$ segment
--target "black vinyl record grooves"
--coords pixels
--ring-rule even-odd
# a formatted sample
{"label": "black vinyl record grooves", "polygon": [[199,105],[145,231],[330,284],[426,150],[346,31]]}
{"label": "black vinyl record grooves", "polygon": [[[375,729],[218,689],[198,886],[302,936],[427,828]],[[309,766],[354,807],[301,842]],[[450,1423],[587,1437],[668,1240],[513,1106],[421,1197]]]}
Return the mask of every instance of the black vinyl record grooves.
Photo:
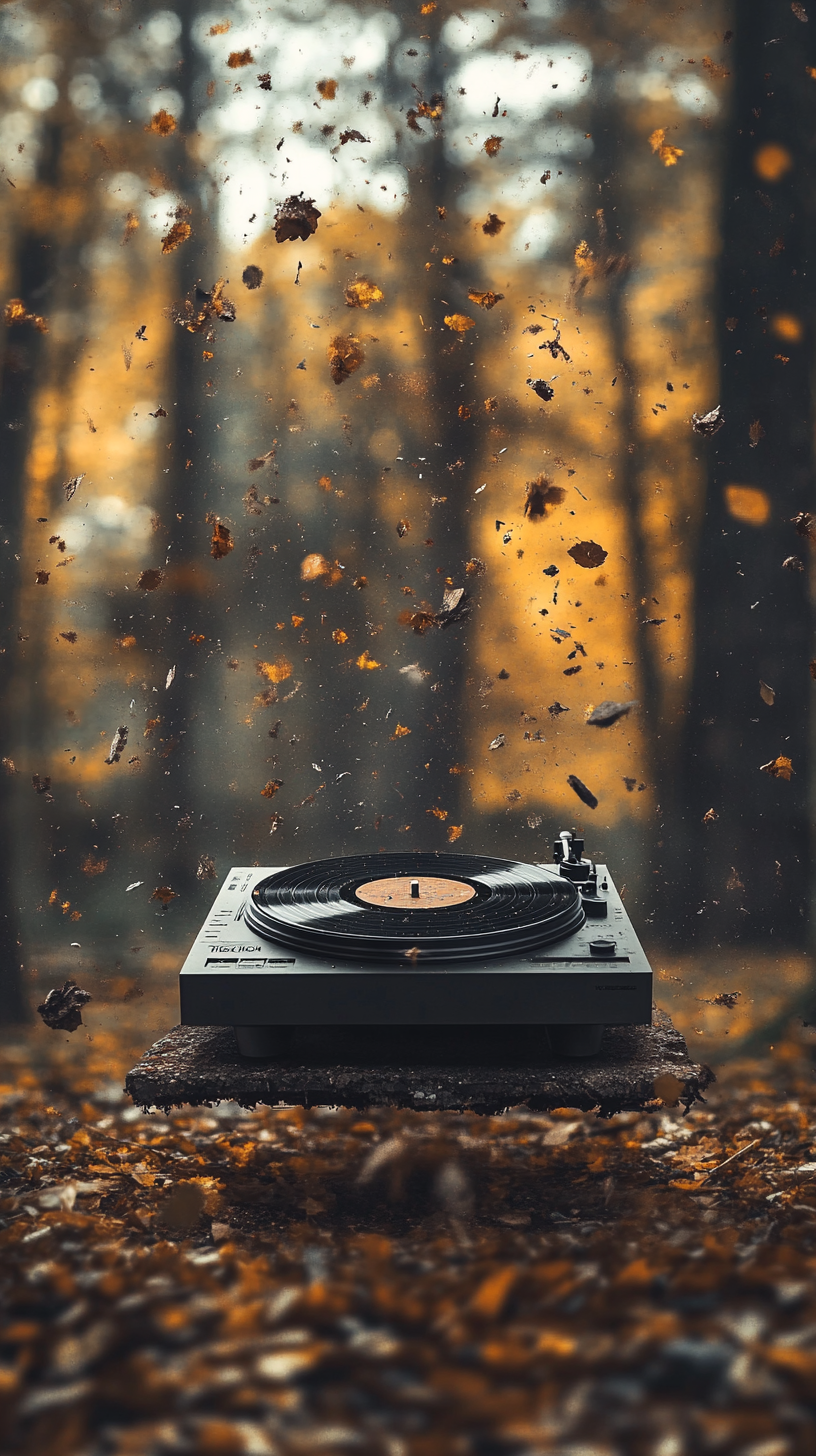
{"label": "black vinyl record grooves", "polygon": [[[585,918],[578,890],[572,882],[537,867],[506,860],[463,854],[408,853],[354,856],[318,861],[282,869],[262,880],[253,891],[244,912],[245,924],[257,935],[320,957],[373,961],[410,966],[420,961],[466,961],[518,954],[561,939],[581,927]],[[392,882],[399,882],[399,893],[388,895]],[[379,903],[359,898],[360,888]]]}

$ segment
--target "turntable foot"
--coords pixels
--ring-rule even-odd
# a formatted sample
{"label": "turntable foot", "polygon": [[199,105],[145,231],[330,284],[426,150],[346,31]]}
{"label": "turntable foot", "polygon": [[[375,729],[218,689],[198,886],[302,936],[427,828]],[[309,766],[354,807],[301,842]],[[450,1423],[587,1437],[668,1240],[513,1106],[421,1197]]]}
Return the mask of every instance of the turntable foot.
{"label": "turntable foot", "polygon": [[581,1024],[577,1025],[553,1026],[546,1028],[553,1054],[559,1056],[591,1056],[597,1054],[600,1050],[604,1029],[604,1025]]}

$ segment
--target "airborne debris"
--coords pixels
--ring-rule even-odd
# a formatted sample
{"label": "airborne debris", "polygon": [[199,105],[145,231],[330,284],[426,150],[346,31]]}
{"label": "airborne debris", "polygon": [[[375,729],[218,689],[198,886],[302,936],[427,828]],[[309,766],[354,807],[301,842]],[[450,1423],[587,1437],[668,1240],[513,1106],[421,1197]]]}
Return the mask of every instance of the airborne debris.
{"label": "airborne debris", "polygon": [[262,269],[256,265],[247,265],[243,271],[242,276],[242,283],[250,290],[257,290],[261,285],[264,275]]}
{"label": "airborne debris", "polygon": [[360,368],[365,359],[365,354],[360,344],[359,339],[351,335],[347,336],[337,335],[331,341],[328,347],[328,354],[331,376],[336,385],[340,385]]}
{"label": "airborne debris", "polygon": [[447,327],[458,334],[463,334],[475,326],[475,321],[468,316],[460,313],[455,313],[444,317],[444,322]]}
{"label": "airborne debris", "polygon": [[580,566],[586,569],[594,569],[603,564],[609,554],[599,544],[592,541],[584,541],[574,544],[568,551],[568,555]]}
{"label": "airborne debris", "polygon": [[650,134],[649,143],[653,151],[666,167],[674,166],[684,153],[682,149],[666,144],[665,139],[665,128],[657,128]]}
{"label": "airborne debris", "polygon": [[168,886],[164,885],[160,885],[154,891],[150,898],[159,902],[164,905],[169,904],[173,899],[178,897],[176,893]]}
{"label": "airborne debris", "polygon": [[556,701],[548,707],[548,711],[551,716],[557,717],[561,714],[570,710],[567,706],[563,705],[558,701]]}
{"label": "airborne debris", "polygon": [[489,750],[496,750],[506,746],[506,735],[503,733],[499,733],[488,745]]}
{"label": "airborne debris", "polygon": [[765,683],[764,681],[760,680],[760,695],[764,703],[769,706],[773,706],[775,701],[775,690]]}
{"label": "airborne debris", "polygon": [[296,240],[305,241],[316,232],[318,221],[322,214],[316,209],[313,199],[305,199],[302,193],[290,196],[277,208],[273,225],[277,243]]}
{"label": "airborne debris", "polygon": [[127,725],[122,725],[117,730],[112,740],[109,753],[104,761],[108,764],[118,763],[122,753],[127,746],[128,734],[129,730]]}
{"label": "airborne debris", "polygon": [[692,427],[695,432],[705,437],[714,436],[723,426],[725,421],[721,406],[718,405],[702,416],[692,413]]}
{"label": "airborne debris", "polygon": [[384,300],[384,294],[379,285],[364,277],[349,284],[345,290],[345,300],[348,307],[368,309],[372,303],[378,303]]}
{"label": "airborne debris", "polygon": [[805,568],[804,564],[800,557],[792,555],[783,560],[782,565],[787,570],[799,572],[804,572]]}
{"label": "airborne debris", "polygon": [[797,534],[808,539],[816,541],[816,516],[809,512],[804,510],[799,512],[791,519],[791,523],[796,527]]}
{"label": "airborne debris", "polygon": [[227,66],[232,69],[237,69],[255,63],[250,48],[243,49],[245,50],[231,52],[227,60]]}
{"label": "airborne debris", "polygon": [[732,992],[723,992],[719,993],[712,998],[707,998],[697,997],[696,999],[703,1004],[733,1009],[736,1005],[738,1000],[742,994],[739,990]]}
{"label": "airborne debris", "polygon": [[564,489],[551,483],[545,475],[541,475],[534,480],[526,483],[526,496],[524,510],[524,515],[533,521],[543,520],[555,507],[563,503],[566,493]]}
{"label": "airborne debris", "polygon": [[216,560],[224,559],[234,548],[234,542],[231,537],[230,529],[221,522],[220,518],[209,512],[205,520],[212,526],[211,547],[210,554]]}
{"label": "airborne debris", "polygon": [[597,806],[599,801],[589,788],[575,774],[570,774],[567,778],[567,782],[580,799],[590,808],[594,810]]}
{"label": "airborne debris", "polygon": [[71,478],[63,484],[63,488],[65,495],[66,501],[70,502],[73,498],[79,486],[85,477],[85,472]]}
{"label": "airborne debris", "polygon": [[[704,823],[711,823],[716,822],[719,818],[718,813],[711,807],[704,815],[702,821]],[[632,783],[634,783],[633,779]]]}
{"label": "airborne debris", "polygon": [[207,341],[211,341],[215,338],[214,327],[215,320],[219,319],[223,322],[233,322],[236,317],[235,304],[222,293],[226,279],[220,277],[209,291],[204,290],[197,285],[192,298],[185,298],[181,304],[174,304],[167,313],[170,318],[188,331],[194,333],[204,332]]}
{"label": "airborne debris", "polygon": [[486,220],[482,225],[482,232],[488,236],[497,236],[505,225],[505,221],[499,218],[497,214],[490,212]]}
{"label": "airborne debris", "polygon": [[538,379],[528,378],[526,382],[536,395],[545,402],[549,402],[554,396],[554,390],[549,382],[543,379]]}
{"label": "airborne debris", "polygon": [[164,577],[164,571],[160,568],[148,568],[141,573],[137,580],[137,587],[146,592],[154,591],[161,585]]}
{"label": "airborne debris", "polygon": [[68,979],[61,988],[55,988],[49,991],[44,1002],[36,1008],[46,1026],[55,1030],[73,1032],[82,1024],[82,1009],[92,998],[90,993],[80,988],[75,981]]}
{"label": "airborne debris", "polygon": [[492,309],[496,303],[503,300],[505,296],[501,293],[496,293],[491,290],[483,292],[473,289],[468,292],[468,299],[486,310]]}
{"label": "airborne debris", "polygon": [[767,763],[760,766],[760,771],[764,772],[775,778],[781,778],[789,781],[793,773],[792,762],[790,758],[786,756],[778,756],[777,758]]}
{"label": "airborne debris", "polygon": [[152,132],[165,137],[175,131],[177,123],[175,117],[165,109],[161,108],[153,115],[149,123],[145,125],[144,130]]}
{"label": "airborne debris", "polygon": [[631,710],[639,706],[638,701],[619,702],[611,700],[605,700],[592,709],[586,720],[586,724],[604,727],[611,726],[621,718],[629,714]]}

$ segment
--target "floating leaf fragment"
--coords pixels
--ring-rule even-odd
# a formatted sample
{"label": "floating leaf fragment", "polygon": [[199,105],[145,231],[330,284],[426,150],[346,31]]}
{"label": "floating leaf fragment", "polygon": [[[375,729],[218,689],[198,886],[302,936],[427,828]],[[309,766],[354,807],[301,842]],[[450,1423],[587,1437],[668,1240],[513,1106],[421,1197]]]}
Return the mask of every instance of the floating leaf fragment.
{"label": "floating leaf fragment", "polygon": [[318,221],[322,214],[316,209],[313,199],[305,199],[302,193],[289,196],[277,209],[273,225],[276,239],[279,244],[288,241],[305,241],[316,232]]}
{"label": "floating leaf fragment", "polygon": [[593,708],[586,720],[586,724],[604,727],[611,726],[621,718],[629,714],[631,710],[639,706],[637,700],[621,702],[612,700],[605,700]]}
{"label": "floating leaf fragment", "polygon": [[359,340],[354,336],[337,335],[331,341],[328,347],[328,356],[331,376],[336,385],[340,385],[360,368],[365,359],[365,355]]}
{"label": "floating leaf fragment", "polygon": [[527,483],[525,489],[524,515],[532,521],[539,521],[543,519],[564,501],[566,492],[563,488],[555,485],[543,474],[534,480]]}
{"label": "floating leaf fragment", "polygon": [[227,60],[227,66],[231,69],[238,69],[255,63],[250,48],[243,49],[245,50],[231,52]]}
{"label": "floating leaf fragment", "polygon": [[154,891],[150,898],[159,902],[164,905],[169,904],[173,899],[178,897],[176,892],[166,885],[159,885]]}
{"label": "floating leaf fragment", "polygon": [[583,803],[593,810],[597,807],[599,801],[589,788],[574,773],[567,776],[567,782]]}
{"label": "floating leaf fragment", "polygon": [[692,427],[694,432],[706,437],[710,437],[717,433],[725,423],[721,405],[717,405],[712,410],[701,416],[695,413],[692,414]]}
{"label": "floating leaf fragment", "polygon": [[279,657],[274,663],[259,661],[256,665],[256,672],[272,683],[277,684],[289,678],[293,670],[292,664],[283,657]]}
{"label": "floating leaf fragment", "polygon": [[503,138],[494,134],[484,141],[483,149],[489,158],[493,158],[498,154],[502,146]]}
{"label": "floating leaf fragment", "polygon": [[496,303],[504,299],[504,295],[490,290],[482,292],[471,288],[468,293],[468,299],[486,310],[492,309]]}
{"label": "floating leaf fragment", "polygon": [[444,322],[447,327],[456,333],[463,334],[475,326],[475,321],[468,316],[458,313],[444,316]]}
{"label": "floating leaf fragment", "polygon": [[127,725],[122,725],[117,730],[112,740],[109,752],[104,761],[110,765],[119,762],[122,753],[125,749],[127,745],[129,729]]}
{"label": "floating leaf fragment", "polygon": [[537,379],[529,378],[525,381],[535,394],[545,402],[549,402],[554,396],[554,390],[550,382],[540,378]]}
{"label": "floating leaf fragment", "polygon": [[500,749],[506,746],[506,735],[503,733],[499,733],[488,745],[489,750],[495,750]]}
{"label": "floating leaf fragment", "polygon": [[384,300],[384,294],[381,288],[374,282],[366,278],[361,278],[347,285],[344,296],[347,306],[357,308],[368,309],[372,303],[378,303]]}
{"label": "floating leaf fragment", "polygon": [[160,568],[148,568],[141,572],[136,584],[139,589],[148,592],[154,591],[160,587],[164,578],[164,571]]}
{"label": "floating leaf fragment", "polygon": [[257,290],[261,285],[264,275],[262,269],[256,265],[250,265],[245,266],[242,275],[242,281],[248,290]]}
{"label": "floating leaf fragment", "polygon": [[90,993],[80,988],[75,981],[68,979],[61,988],[50,989],[45,999],[36,1009],[47,1027],[55,1030],[73,1032],[82,1024],[82,1009],[92,998]]}
{"label": "floating leaf fragment", "polygon": [[769,706],[773,706],[775,701],[775,690],[765,683],[764,681],[760,680],[760,695],[764,703]]}
{"label": "floating leaf fragment", "polygon": [[146,124],[144,129],[164,137],[173,133],[177,125],[176,118],[165,109],[161,107],[151,118],[150,122]]}
{"label": "floating leaf fragment", "polygon": [[676,165],[679,159],[684,153],[682,149],[670,145],[665,142],[665,128],[656,128],[649,137],[649,143],[653,151],[663,163],[667,167]]}
{"label": "floating leaf fragment", "polygon": [[775,778],[780,778],[789,781],[794,771],[792,767],[792,760],[786,756],[780,755],[776,759],[772,760],[767,763],[760,766],[760,771],[764,772]]}
{"label": "floating leaf fragment", "polygon": [[234,548],[234,543],[232,539],[230,529],[221,522],[219,518],[215,517],[210,520],[212,530],[210,554],[214,559],[219,560],[227,556]]}
{"label": "floating leaf fragment", "polygon": [[499,218],[497,214],[489,212],[486,220],[482,225],[482,232],[488,236],[497,236],[505,225],[505,221]]}
{"label": "floating leaf fragment", "polygon": [[597,569],[606,559],[608,554],[603,547],[593,541],[581,541],[569,548],[568,555],[581,567],[587,569]]}

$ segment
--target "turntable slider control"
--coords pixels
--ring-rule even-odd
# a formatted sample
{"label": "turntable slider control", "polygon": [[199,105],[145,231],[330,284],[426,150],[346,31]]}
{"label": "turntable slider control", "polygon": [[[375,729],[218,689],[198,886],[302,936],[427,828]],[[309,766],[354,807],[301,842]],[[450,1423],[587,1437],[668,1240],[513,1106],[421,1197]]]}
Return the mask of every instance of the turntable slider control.
{"label": "turntable slider control", "polygon": [[413,879],[411,882],[411,898],[419,898],[420,894],[420,885],[419,880]]}

